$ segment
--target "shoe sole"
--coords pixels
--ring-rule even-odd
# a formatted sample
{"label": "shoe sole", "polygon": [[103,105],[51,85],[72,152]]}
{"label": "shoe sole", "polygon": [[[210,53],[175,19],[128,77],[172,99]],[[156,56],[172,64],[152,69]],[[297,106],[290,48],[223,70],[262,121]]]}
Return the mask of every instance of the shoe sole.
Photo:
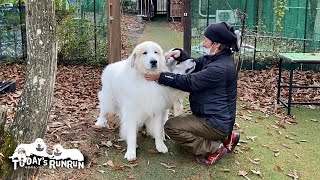
{"label": "shoe sole", "polygon": [[234,150],[238,143],[240,139],[240,134],[237,133],[236,135],[236,139],[232,146],[230,153],[231,152]]}

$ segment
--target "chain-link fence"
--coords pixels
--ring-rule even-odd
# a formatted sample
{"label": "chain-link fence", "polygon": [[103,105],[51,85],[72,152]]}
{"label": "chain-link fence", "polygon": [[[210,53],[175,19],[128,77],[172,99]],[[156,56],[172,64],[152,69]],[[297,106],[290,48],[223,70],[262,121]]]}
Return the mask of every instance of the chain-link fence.
{"label": "chain-link fence", "polygon": [[13,58],[22,58],[26,57],[26,52],[25,45],[26,39],[25,32],[25,6],[23,2],[19,2],[17,3],[5,3],[0,6],[0,59]]}
{"label": "chain-link fence", "polygon": [[[72,64],[83,63],[88,64],[107,63],[107,30],[105,0],[55,0],[55,6],[57,25],[58,53],[58,61],[62,63]],[[25,23],[25,6],[23,1],[16,0],[15,2],[2,4],[0,8],[0,59],[11,58],[26,58]]]}
{"label": "chain-link fence", "polygon": [[273,60],[279,52],[320,52],[320,0],[277,0],[269,1],[257,0],[253,1],[245,0],[193,0],[192,5],[192,52],[199,54],[204,53],[201,43],[203,39],[203,31],[208,24],[218,22],[225,21],[234,26],[238,31],[241,43],[242,42],[240,58],[245,60],[249,60],[249,65],[252,68],[258,68],[259,64],[267,65],[265,59]]}
{"label": "chain-link fence", "polygon": [[57,33],[58,39],[58,60],[63,63],[71,64],[82,63],[88,64],[107,63],[107,34],[105,0],[56,0],[56,14],[58,25]]}

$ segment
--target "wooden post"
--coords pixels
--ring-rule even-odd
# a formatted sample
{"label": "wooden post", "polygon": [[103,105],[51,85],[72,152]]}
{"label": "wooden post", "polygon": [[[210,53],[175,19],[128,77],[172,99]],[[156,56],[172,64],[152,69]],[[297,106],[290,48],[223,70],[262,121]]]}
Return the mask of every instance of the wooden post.
{"label": "wooden post", "polygon": [[182,16],[183,20],[182,19],[184,30],[184,46],[183,44],[184,51],[190,55],[191,55],[191,15],[192,17],[191,8],[191,0],[184,0],[183,3],[184,12],[183,13],[181,16]]}
{"label": "wooden post", "polygon": [[0,148],[3,142],[2,136],[3,138],[5,134],[5,129],[4,129],[7,119],[6,113],[6,109],[4,109],[1,105],[0,108]]}
{"label": "wooden post", "polygon": [[109,50],[108,57],[108,63],[110,64],[121,60],[121,29],[120,22],[121,16],[120,9],[121,9],[119,0],[106,0],[107,17],[108,35],[108,52]]}

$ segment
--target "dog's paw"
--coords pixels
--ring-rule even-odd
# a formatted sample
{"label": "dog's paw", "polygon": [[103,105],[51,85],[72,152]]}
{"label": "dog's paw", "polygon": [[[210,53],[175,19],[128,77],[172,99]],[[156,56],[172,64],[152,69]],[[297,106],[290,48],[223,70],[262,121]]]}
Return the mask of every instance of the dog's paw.
{"label": "dog's paw", "polygon": [[100,117],[99,117],[96,122],[95,125],[95,126],[102,127],[107,127],[108,125],[105,120],[106,119],[104,119]]}
{"label": "dog's paw", "polygon": [[168,152],[168,148],[167,147],[164,143],[165,142],[160,142],[162,143],[156,143],[156,148],[159,152],[163,153],[167,153]]}
{"label": "dog's paw", "polygon": [[127,151],[124,157],[126,159],[129,161],[137,160],[136,159],[136,152],[131,152]]}

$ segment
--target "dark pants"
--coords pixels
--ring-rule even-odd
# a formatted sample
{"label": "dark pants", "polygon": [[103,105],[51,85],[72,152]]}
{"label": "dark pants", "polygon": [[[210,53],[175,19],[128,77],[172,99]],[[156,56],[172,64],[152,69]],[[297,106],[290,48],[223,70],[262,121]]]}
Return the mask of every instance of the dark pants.
{"label": "dark pants", "polygon": [[190,152],[196,155],[201,155],[206,156],[210,155],[215,152],[220,150],[223,147],[222,142],[224,140],[229,136],[220,132],[210,125],[207,122],[205,118],[200,118],[190,114],[187,115],[184,115],[172,118],[167,121],[164,126],[165,132],[170,138]]}

